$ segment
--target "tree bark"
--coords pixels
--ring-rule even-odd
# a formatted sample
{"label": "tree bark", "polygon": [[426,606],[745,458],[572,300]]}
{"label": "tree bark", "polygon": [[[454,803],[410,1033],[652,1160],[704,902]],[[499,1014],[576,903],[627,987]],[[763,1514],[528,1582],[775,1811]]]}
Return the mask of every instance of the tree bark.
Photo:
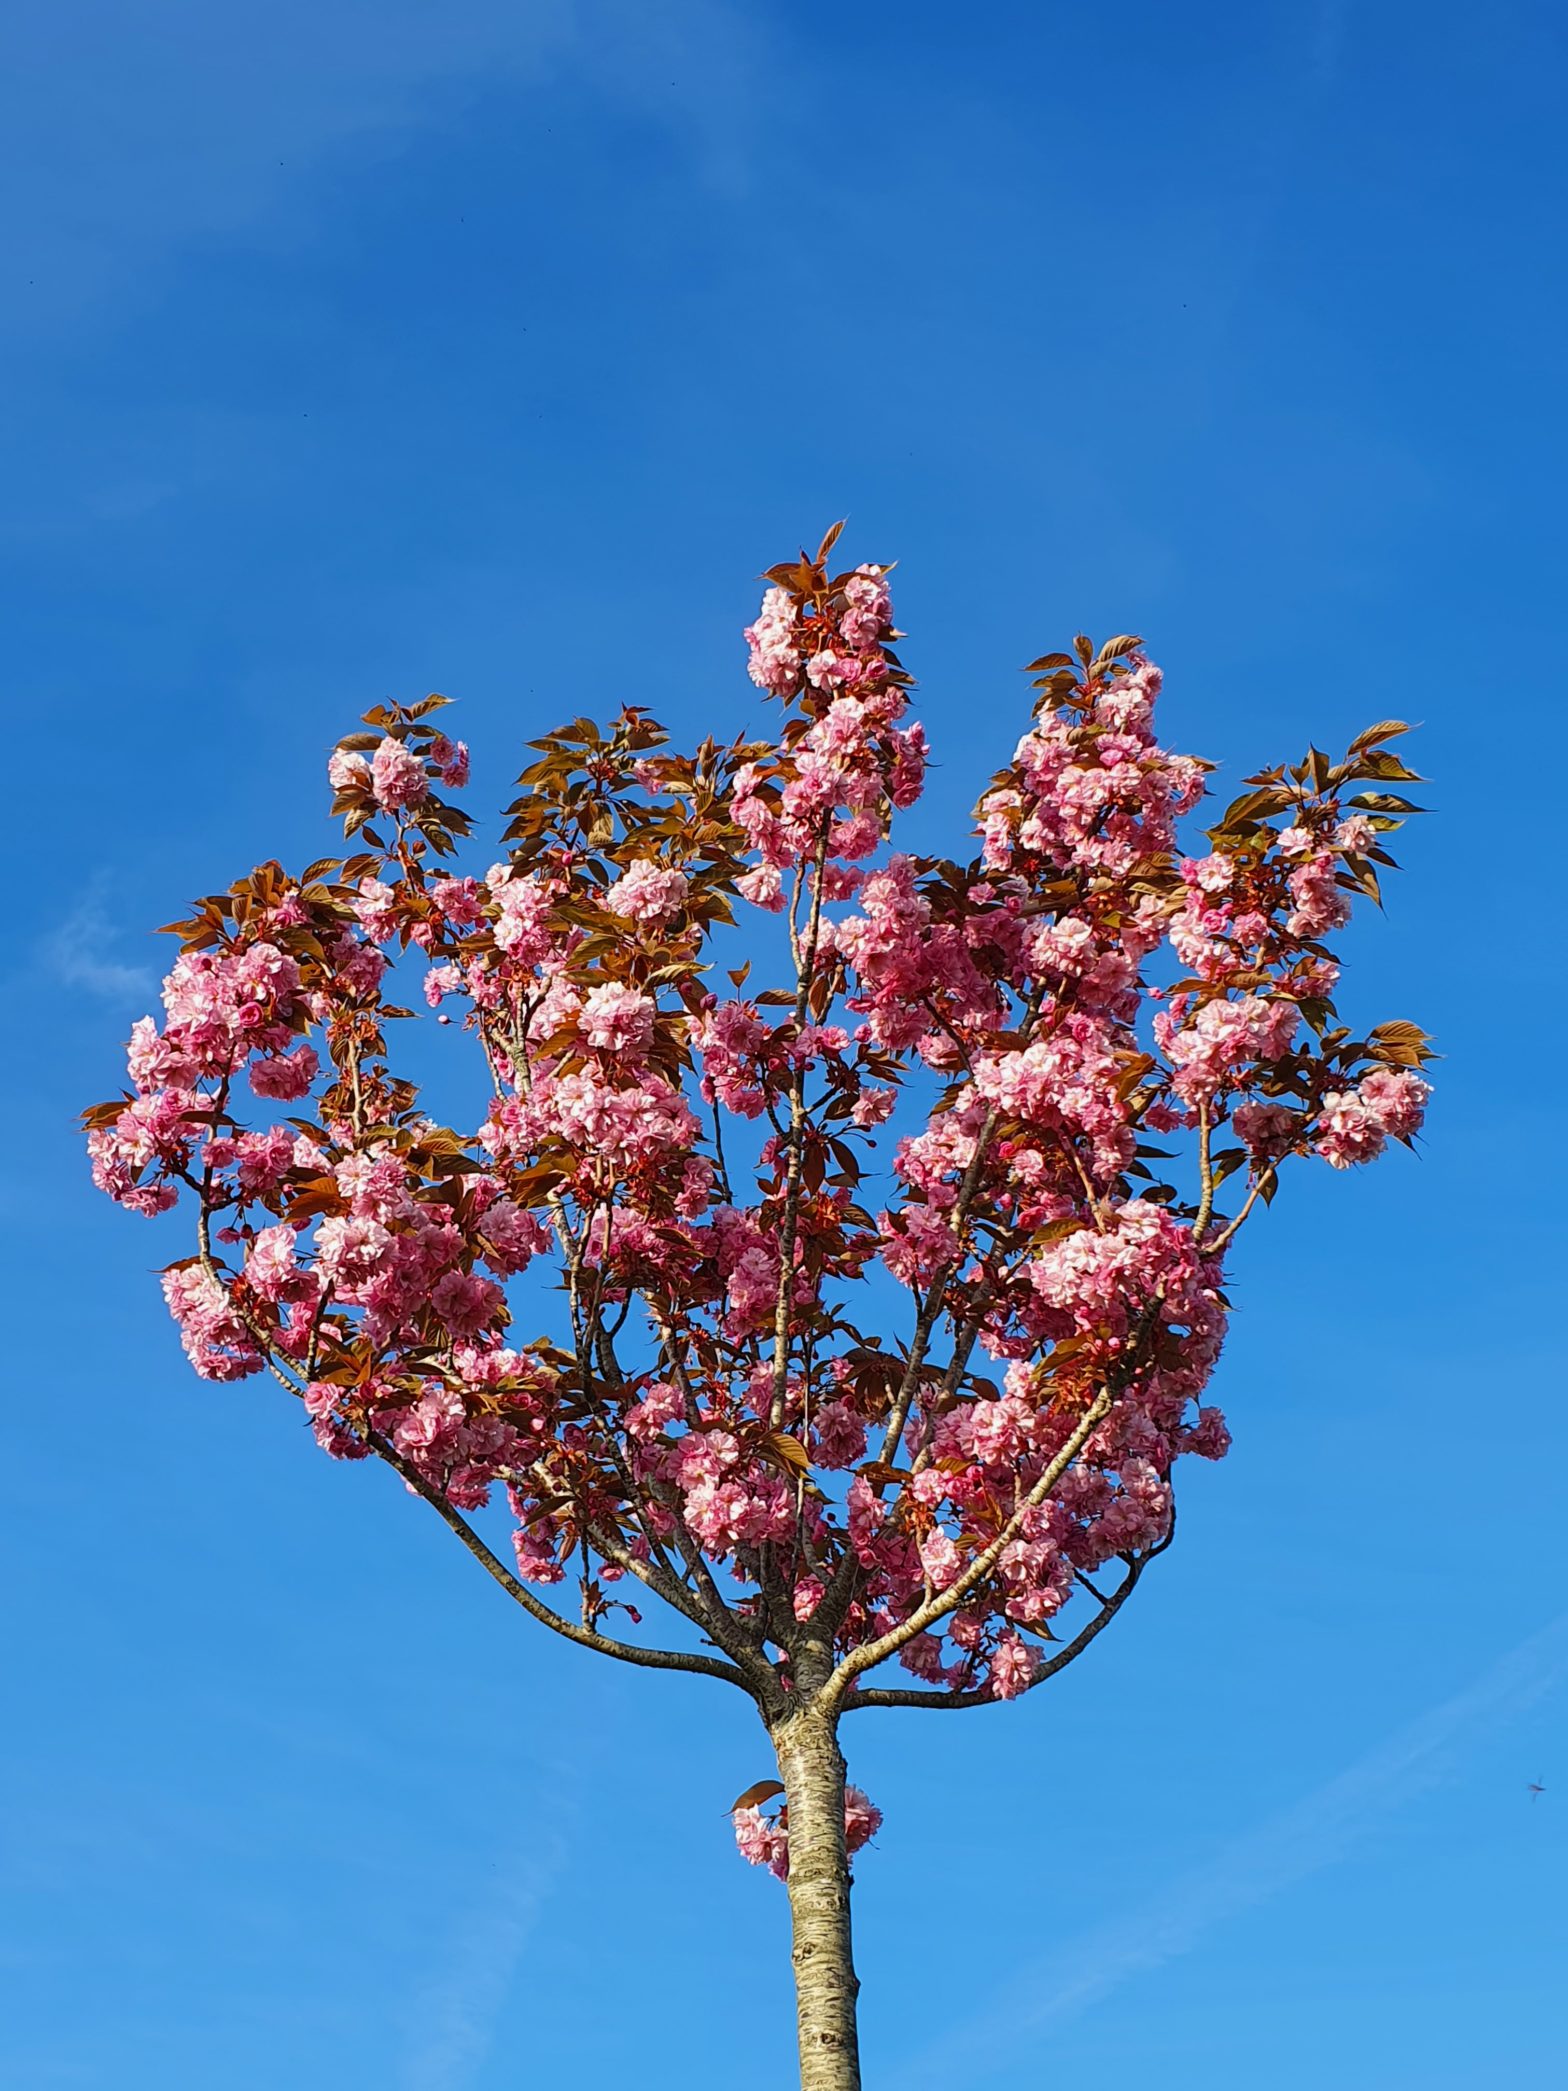
{"label": "tree bark", "polygon": [[861,2091],[855,2004],[859,1986],[852,1963],[849,1876],[844,1827],[845,1763],[831,1718],[807,1712],[779,1725],[774,1738],[788,1809],[790,1897],[802,2091]]}

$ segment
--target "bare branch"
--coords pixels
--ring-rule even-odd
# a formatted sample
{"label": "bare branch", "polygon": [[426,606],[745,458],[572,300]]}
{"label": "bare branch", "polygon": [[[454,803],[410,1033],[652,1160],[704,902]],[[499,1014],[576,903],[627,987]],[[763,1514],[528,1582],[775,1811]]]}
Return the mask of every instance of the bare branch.
{"label": "bare branch", "polygon": [[[937,1692],[908,1689],[874,1687],[852,1693],[844,1704],[846,1713],[865,1707],[909,1707],[937,1710],[963,1710],[1003,1702],[987,1687],[965,1692]],[[1043,1663],[1024,1691],[1031,1691],[1076,1659],[1108,1625],[1136,1584],[1137,1576],[1132,1574],[1071,1641]]]}
{"label": "bare branch", "polygon": [[497,1584],[534,1619],[573,1643],[635,1666],[688,1672],[717,1677],[755,1696],[753,1687],[736,1664],[689,1652],[641,1648],[568,1622],[541,1601],[500,1560],[454,1507],[380,1433],[370,1432],[366,1438],[372,1450],[402,1478],[436,1513]]}
{"label": "bare branch", "polygon": [[1208,1102],[1204,1100],[1198,1104],[1199,1128],[1199,1151],[1200,1199],[1193,1224],[1192,1237],[1195,1248],[1201,1246],[1213,1208],[1215,1188],[1215,1178],[1212,1157],[1212,1128]]}

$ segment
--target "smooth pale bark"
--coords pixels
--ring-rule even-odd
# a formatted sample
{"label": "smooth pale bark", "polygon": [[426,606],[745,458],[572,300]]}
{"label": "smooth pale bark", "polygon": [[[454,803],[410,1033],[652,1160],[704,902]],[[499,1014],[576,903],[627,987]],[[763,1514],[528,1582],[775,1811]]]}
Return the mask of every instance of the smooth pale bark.
{"label": "smooth pale bark", "polygon": [[855,2004],[859,1986],[852,1962],[849,1871],[844,1838],[845,1763],[831,1718],[808,1713],[779,1725],[773,1733],[788,1807],[790,1897],[802,2091],[861,2091]]}

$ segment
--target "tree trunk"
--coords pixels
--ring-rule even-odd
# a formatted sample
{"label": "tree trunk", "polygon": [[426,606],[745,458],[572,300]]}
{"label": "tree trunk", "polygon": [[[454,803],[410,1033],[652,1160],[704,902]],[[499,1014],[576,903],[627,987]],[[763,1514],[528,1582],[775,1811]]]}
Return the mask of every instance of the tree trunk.
{"label": "tree trunk", "polygon": [[855,2004],[859,1985],[852,1964],[849,1873],[844,1834],[845,1761],[838,1746],[834,1721],[807,1713],[779,1726],[774,1737],[788,1808],[790,1898],[802,2091],[861,2091]]}

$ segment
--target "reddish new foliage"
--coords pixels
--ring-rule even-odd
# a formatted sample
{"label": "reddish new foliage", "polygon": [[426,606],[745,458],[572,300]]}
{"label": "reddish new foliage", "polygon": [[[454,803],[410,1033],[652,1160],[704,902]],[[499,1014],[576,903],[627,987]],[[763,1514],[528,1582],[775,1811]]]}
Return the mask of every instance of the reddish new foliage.
{"label": "reddish new foliage", "polygon": [[[388,1461],[536,1617],[603,1653],[724,1677],[754,1694],[771,1721],[808,1691],[824,1706],[977,1705],[1026,1693],[1089,1643],[1171,1537],[1177,1462],[1224,1454],[1227,1427],[1203,1398],[1225,1334],[1224,1255],[1298,1157],[1346,1167],[1416,1133],[1426,1096],[1424,1035],[1405,1022],[1354,1035],[1335,1018],[1333,936],[1388,861],[1382,838],[1407,811],[1395,721],[1253,780],[1195,849],[1177,830],[1204,794],[1206,763],[1162,750],[1153,723],[1161,676],[1129,637],[1036,661],[1036,718],[979,803],[979,854],[916,859],[889,848],[895,813],[920,796],[925,758],[881,567],[829,573],[834,532],[816,557],[777,569],[749,638],[752,678],[778,705],[777,733],[677,754],[639,708],[534,741],[499,859],[480,877],[450,868],[468,820],[438,793],[466,781],[467,753],[431,723],[443,699],[373,711],[330,760],[335,807],[360,853],[288,874],[268,863],[182,922],[162,1020],[135,1026],[130,1094],[87,1114],[97,1182],[134,1211],[194,1206],[197,1249],[163,1283],[195,1370],[218,1381],[268,1373],[299,1400],[327,1454]],[[387,991],[418,953],[441,1041],[470,1046],[489,1101],[458,1127],[432,1118],[393,1047],[412,1017]],[[741,1809],[745,1854],[787,1872],[787,1823]],[[655,1646],[628,1594],[678,1615],[672,1646]],[[505,1506],[516,1575],[480,1534]],[[520,1340],[549,1310],[541,1273],[560,1304],[554,1338]],[[850,1789],[851,1847],[878,1818]]]}

